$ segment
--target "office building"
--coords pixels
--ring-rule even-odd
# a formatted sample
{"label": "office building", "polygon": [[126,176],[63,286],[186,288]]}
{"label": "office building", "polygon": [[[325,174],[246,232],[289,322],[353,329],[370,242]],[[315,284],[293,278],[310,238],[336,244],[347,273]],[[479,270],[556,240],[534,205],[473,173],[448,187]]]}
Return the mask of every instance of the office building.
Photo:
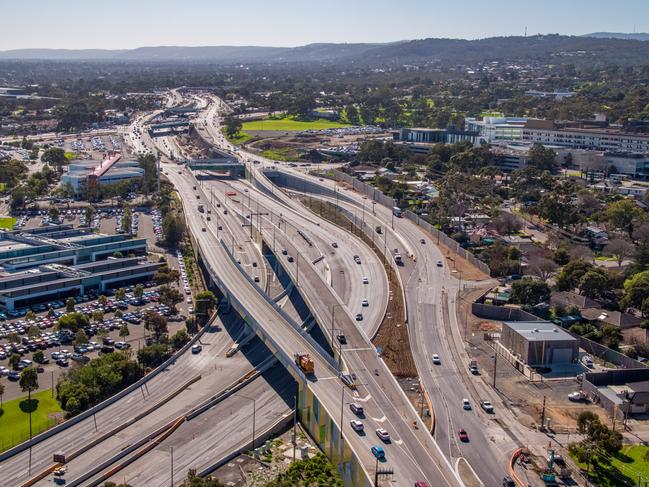
{"label": "office building", "polygon": [[[0,231],[0,307],[10,310],[30,305],[85,293],[92,290],[102,291],[109,288],[151,279],[161,264],[142,261],[142,257],[147,253],[146,239],[130,238],[123,235],[106,235],[96,234],[86,229],[75,229],[69,224],[22,231]],[[115,258],[118,254],[124,258]]]}
{"label": "office building", "polygon": [[61,180],[62,185],[70,185],[75,196],[79,196],[85,191],[97,186],[115,184],[124,181],[128,181],[142,178],[144,174],[144,170],[139,166],[139,162],[134,160],[126,161],[121,161],[121,155],[114,155],[103,161],[72,161],[68,166],[66,174],[62,175]]}

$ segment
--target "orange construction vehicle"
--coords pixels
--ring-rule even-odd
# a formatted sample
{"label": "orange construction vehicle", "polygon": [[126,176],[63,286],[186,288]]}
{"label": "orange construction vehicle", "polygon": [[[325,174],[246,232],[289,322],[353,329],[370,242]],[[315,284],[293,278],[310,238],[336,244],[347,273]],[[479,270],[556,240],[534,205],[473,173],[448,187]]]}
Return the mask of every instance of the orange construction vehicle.
{"label": "orange construction vehicle", "polygon": [[314,374],[314,362],[310,355],[305,353],[296,353],[294,356],[296,364],[302,369],[305,374]]}

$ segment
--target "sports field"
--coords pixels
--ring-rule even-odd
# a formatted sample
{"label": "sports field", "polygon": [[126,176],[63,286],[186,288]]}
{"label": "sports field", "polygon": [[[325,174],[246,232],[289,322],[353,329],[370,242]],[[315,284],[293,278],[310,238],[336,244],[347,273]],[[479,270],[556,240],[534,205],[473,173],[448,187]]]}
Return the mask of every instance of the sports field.
{"label": "sports field", "polygon": [[269,119],[244,122],[242,129],[244,131],[291,131],[314,130],[320,130],[332,128],[339,128],[348,127],[351,125],[333,121],[321,119],[310,121],[302,121],[289,117],[278,119]]}

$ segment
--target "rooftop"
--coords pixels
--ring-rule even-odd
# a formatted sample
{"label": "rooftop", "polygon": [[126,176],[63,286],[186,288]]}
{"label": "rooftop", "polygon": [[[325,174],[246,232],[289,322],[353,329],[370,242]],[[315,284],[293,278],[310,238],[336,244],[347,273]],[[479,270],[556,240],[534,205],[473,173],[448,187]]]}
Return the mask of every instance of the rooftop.
{"label": "rooftop", "polygon": [[551,322],[537,321],[508,321],[503,324],[508,327],[525,338],[529,341],[576,341],[578,340],[568,333],[568,332]]}

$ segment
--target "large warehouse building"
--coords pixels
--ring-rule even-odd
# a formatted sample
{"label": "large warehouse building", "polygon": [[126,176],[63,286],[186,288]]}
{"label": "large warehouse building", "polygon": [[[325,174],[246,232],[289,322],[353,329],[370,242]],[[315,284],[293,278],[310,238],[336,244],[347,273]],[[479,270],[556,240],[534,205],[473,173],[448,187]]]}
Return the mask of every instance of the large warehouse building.
{"label": "large warehouse building", "polygon": [[[10,311],[31,305],[86,293],[93,290],[100,292],[104,290],[151,279],[161,264],[145,262],[142,258],[147,252],[146,239],[134,239],[121,235],[106,235],[96,234],[87,229],[74,229],[70,224],[22,231],[0,231],[0,307]],[[118,254],[126,258],[114,258]]]}
{"label": "large warehouse building", "polygon": [[550,322],[538,321],[522,321],[518,322],[503,322],[501,337],[501,344],[507,348],[524,363],[531,366],[569,364],[576,362],[578,358],[578,340],[563,329]]}
{"label": "large warehouse building", "polygon": [[62,185],[70,185],[74,194],[78,195],[82,194],[84,190],[90,189],[95,186],[107,185],[142,178],[145,170],[141,168],[138,161],[133,160],[127,161],[121,161],[121,155],[113,155],[103,161],[73,161],[68,165],[67,172],[61,178]]}

